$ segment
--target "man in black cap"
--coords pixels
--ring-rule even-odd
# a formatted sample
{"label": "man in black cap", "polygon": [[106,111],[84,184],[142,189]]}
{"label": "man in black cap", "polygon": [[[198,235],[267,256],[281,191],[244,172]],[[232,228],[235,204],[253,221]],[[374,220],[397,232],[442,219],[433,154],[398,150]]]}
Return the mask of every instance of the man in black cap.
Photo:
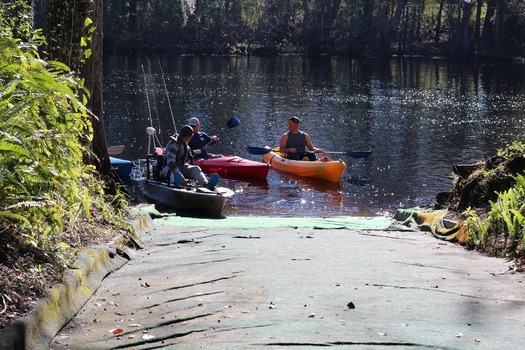
{"label": "man in black cap", "polygon": [[300,119],[293,115],[288,122],[288,129],[289,131],[283,134],[280,139],[280,152],[286,153],[288,159],[297,160],[306,160],[315,161],[316,157],[314,153],[325,153],[322,149],[315,148],[312,143],[309,135],[299,129],[300,123]]}

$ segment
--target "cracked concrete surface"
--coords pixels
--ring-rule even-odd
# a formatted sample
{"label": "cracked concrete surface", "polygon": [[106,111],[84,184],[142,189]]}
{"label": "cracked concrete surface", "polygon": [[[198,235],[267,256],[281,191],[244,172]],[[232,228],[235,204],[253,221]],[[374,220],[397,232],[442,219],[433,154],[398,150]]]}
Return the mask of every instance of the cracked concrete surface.
{"label": "cracked concrete surface", "polygon": [[521,349],[525,343],[525,296],[522,282],[525,275],[508,273],[509,262],[502,259],[489,258],[435,238],[423,232],[341,229],[319,229],[304,227],[281,227],[259,228],[184,226],[173,219],[158,218],[142,239],[146,249],[138,251],[130,262],[106,278],[98,290],[66,327],[57,334],[50,346],[53,350],[74,349],[255,349],[338,347],[356,349],[378,349],[394,346],[398,349]]}

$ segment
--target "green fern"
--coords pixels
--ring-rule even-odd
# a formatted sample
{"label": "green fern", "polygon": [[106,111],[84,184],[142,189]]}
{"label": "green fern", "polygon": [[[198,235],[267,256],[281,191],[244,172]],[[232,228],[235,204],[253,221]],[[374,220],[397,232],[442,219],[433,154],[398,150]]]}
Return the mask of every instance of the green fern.
{"label": "green fern", "polygon": [[[55,250],[65,231],[70,231],[69,237],[75,235],[76,225],[94,221],[94,216],[99,215],[108,223],[114,224],[121,219],[112,206],[112,200],[104,195],[104,184],[92,166],[84,164],[84,156],[92,153],[83,143],[92,139],[91,113],[85,106],[90,94],[65,63],[44,61],[38,55],[38,46],[45,41],[40,32],[31,30],[30,22],[19,21],[30,9],[21,1],[14,1],[18,5],[8,8],[0,2],[0,227],[11,227],[30,244]],[[15,15],[18,10],[22,16]]]}
{"label": "green fern", "polygon": [[469,208],[463,213],[467,217],[466,224],[468,235],[468,244],[471,246],[478,246],[484,243],[488,237],[488,232],[489,226],[479,217],[475,211]]}

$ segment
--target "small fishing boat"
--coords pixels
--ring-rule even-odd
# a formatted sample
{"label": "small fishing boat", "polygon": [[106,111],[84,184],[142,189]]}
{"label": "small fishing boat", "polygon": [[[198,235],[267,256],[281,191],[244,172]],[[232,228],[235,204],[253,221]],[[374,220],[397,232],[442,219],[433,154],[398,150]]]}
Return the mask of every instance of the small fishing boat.
{"label": "small fishing boat", "polygon": [[224,156],[214,157],[213,155],[207,159],[195,159],[193,162],[194,165],[198,165],[202,170],[204,172],[209,174],[214,173],[218,173],[221,177],[230,178],[244,178],[265,179],[270,169],[270,165],[262,162],[253,161],[236,156]]}
{"label": "small fishing boat", "polygon": [[216,187],[212,190],[200,186],[194,185],[183,186],[177,187],[164,181],[157,179],[161,169],[157,167],[155,156],[147,156],[145,167],[146,176],[138,180],[140,190],[145,196],[174,210],[179,214],[202,217],[217,218],[222,217],[223,209],[227,200],[234,195],[233,191],[227,188],[221,187]]}
{"label": "small fishing boat", "polygon": [[341,160],[334,161],[327,157],[323,157],[315,161],[289,160],[291,159],[284,158],[282,153],[273,150],[262,155],[264,162],[270,165],[275,169],[300,176],[307,177],[317,178],[335,182],[340,182],[343,174],[347,166],[346,163]]}

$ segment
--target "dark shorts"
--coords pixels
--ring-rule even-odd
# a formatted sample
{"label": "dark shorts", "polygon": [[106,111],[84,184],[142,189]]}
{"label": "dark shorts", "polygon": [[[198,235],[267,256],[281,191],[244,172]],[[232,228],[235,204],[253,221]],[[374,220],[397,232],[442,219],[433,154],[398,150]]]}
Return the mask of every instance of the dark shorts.
{"label": "dark shorts", "polygon": [[302,160],[306,157],[307,157],[309,161],[314,161],[317,159],[315,153],[311,152],[301,152],[297,153],[289,153],[286,158],[292,160]]}

